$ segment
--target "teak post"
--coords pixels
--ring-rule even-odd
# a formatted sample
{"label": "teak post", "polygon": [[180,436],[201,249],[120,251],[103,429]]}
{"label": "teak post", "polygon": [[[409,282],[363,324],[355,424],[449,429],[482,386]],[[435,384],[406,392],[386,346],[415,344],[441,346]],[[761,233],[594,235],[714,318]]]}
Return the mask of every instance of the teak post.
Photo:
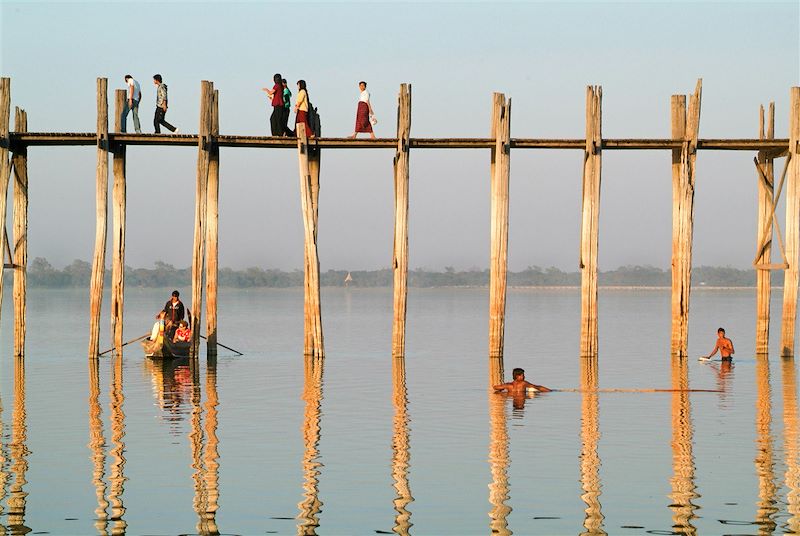
{"label": "teak post", "polygon": [[789,130],[788,167],[786,191],[786,255],[789,266],[785,271],[783,302],[783,311],[781,345],[781,356],[786,357],[794,357],[795,328],[797,308],[798,290],[798,277],[800,273],[800,120],[800,87],[792,87],[790,94],[790,107]]}
{"label": "teak post", "polygon": [[304,228],[305,274],[305,345],[304,352],[307,356],[324,357],[324,348],[321,318],[319,269],[319,263],[316,240],[317,234],[317,213],[309,161],[309,154],[310,150],[304,124],[298,122],[297,129],[298,159],[299,167],[301,206]]}
{"label": "teak post", "polygon": [[489,331],[489,358],[500,363],[496,366],[490,366],[490,384],[502,383],[503,368],[502,364],[503,356],[504,328],[506,296],[508,240],[508,220],[510,161],[510,127],[511,99],[507,101],[503,93],[494,93],[493,100],[492,132],[491,137],[495,140],[491,152],[491,174],[490,193],[491,203],[490,248]]}
{"label": "teak post", "polygon": [[[756,261],[756,273],[757,285],[756,354],[761,355],[768,354],[770,315],[771,281],[771,271],[768,267],[762,268],[758,265],[769,265],[771,260],[772,225],[772,210],[774,202],[774,174],[773,157],[766,151],[761,150],[758,154],[758,161],[764,173],[763,178],[760,172],[757,172],[758,184],[758,209],[757,234],[758,244],[765,244]],[[759,123],[759,139],[774,139],[774,120],[775,112],[774,103],[770,103],[765,129],[765,115],[764,107],[760,106]]]}
{"label": "teak post", "polygon": [[213,96],[213,83],[208,81],[201,81],[201,87],[197,169],[195,218],[192,272],[192,295],[191,318],[192,344],[191,355],[198,356],[201,321],[204,257],[205,249],[205,222],[207,206],[207,191],[210,162],[211,130],[212,126],[211,107]]}
{"label": "teak post", "polygon": [[96,230],[95,243],[90,290],[90,330],[88,354],[90,358],[97,358],[99,351],[100,317],[104,283],[107,227],[108,197],[108,152],[109,148],[108,137],[108,113],[107,78],[97,78],[97,120],[96,133],[97,155],[96,178]]}
{"label": "teak post", "polygon": [[[27,154],[27,147],[23,145],[14,148],[13,155],[14,180],[13,201],[13,260],[14,270],[13,289],[14,311],[14,357],[20,357],[25,355],[26,324],[27,264],[28,191]],[[27,132],[27,112],[16,107],[15,126],[15,132]]]}
{"label": "teak post", "polygon": [[[308,146],[308,165],[311,207],[313,214],[313,231],[314,241],[316,245],[318,230],[318,207],[320,184],[321,150],[317,147]],[[314,290],[310,282],[309,273],[310,259],[306,251],[304,255],[304,314],[305,324],[310,327],[304,331],[304,355],[314,355],[315,324],[311,317],[313,313],[309,307],[311,301],[309,297],[315,291],[319,297],[319,290]],[[321,338],[321,327],[319,336]]]}
{"label": "teak post", "polygon": [[701,102],[702,80],[698,80],[694,94],[689,99],[688,114],[686,107],[686,97],[682,95],[673,95],[671,101],[671,113],[672,139],[682,140],[682,148],[672,150],[673,221],[671,276],[672,283],[671,306],[672,325],[671,342],[671,355],[687,357],[688,337],[689,303],[691,284],[693,209],[695,182],[695,166]]}
{"label": "teak post", "polygon": [[[5,264],[5,252],[6,248],[5,239],[6,207],[7,201],[5,193],[6,193],[10,179],[11,167],[11,163],[9,159],[10,139],[10,78],[0,78],[0,234],[0,253],[3,267]],[[0,277],[0,309],[2,308],[3,288],[3,277]],[[4,270],[0,270],[0,276],[4,274]]]}
{"label": "teak post", "polygon": [[[119,143],[115,143],[112,148],[113,158],[112,162],[113,176],[112,203],[112,252],[111,307],[111,330],[113,338],[113,347],[120,353],[123,342],[124,279],[126,219],[126,145]],[[126,103],[126,90],[115,90],[115,132],[121,132],[121,115]]]}
{"label": "teak post", "polygon": [[582,205],[581,245],[579,266],[581,271],[581,332],[580,353],[581,357],[595,357],[598,353],[597,297],[598,233],[600,201],[602,144],[601,119],[602,91],[601,86],[587,86],[586,97],[586,146],[584,151]]}
{"label": "teak post", "polygon": [[218,224],[219,174],[219,147],[215,138],[219,135],[219,91],[214,89],[212,97],[211,122],[211,140],[208,176],[206,218],[206,317],[207,355],[212,356],[217,354],[217,296],[218,274]]}
{"label": "teak post", "polygon": [[410,136],[411,118],[411,84],[401,84],[398,100],[397,133],[397,147],[394,159],[395,216],[393,264],[394,310],[392,345],[392,357],[405,357],[405,336],[407,300],[408,249],[409,169]]}

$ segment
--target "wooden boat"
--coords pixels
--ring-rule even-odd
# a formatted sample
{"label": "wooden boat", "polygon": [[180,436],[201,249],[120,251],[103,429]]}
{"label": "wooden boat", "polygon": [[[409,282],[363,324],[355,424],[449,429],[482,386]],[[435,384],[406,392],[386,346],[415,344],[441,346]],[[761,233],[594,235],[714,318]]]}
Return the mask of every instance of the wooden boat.
{"label": "wooden boat", "polygon": [[167,337],[163,337],[163,333],[159,333],[158,337],[154,340],[146,339],[142,341],[142,346],[146,357],[156,360],[163,359],[171,359],[189,356],[190,346],[190,342],[170,342]]}

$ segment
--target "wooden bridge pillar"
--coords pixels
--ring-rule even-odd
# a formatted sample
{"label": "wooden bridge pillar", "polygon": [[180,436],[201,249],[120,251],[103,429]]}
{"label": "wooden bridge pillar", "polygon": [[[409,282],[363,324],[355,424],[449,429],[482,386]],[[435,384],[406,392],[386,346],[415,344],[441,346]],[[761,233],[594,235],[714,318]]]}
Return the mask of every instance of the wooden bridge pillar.
{"label": "wooden bridge pillar", "polygon": [[[758,152],[758,161],[764,174],[758,173],[758,223],[757,236],[758,244],[764,246],[755,258],[757,288],[756,292],[757,302],[756,337],[756,355],[768,355],[770,315],[771,281],[771,271],[769,267],[771,260],[771,253],[774,194],[774,171],[773,158],[768,151],[763,150]],[[765,111],[762,105],[760,109],[759,139],[774,139],[774,120],[775,112],[774,103],[770,103],[765,132]]]}
{"label": "wooden bridge pillar", "polygon": [[407,301],[408,244],[409,174],[410,133],[411,123],[411,84],[401,84],[400,91],[398,97],[397,146],[394,163],[395,213],[393,268],[394,304],[394,312],[392,346],[392,356],[398,358],[405,357],[405,336]]}
{"label": "wooden bridge pillar", "polygon": [[[23,357],[25,352],[26,326],[27,261],[28,191],[27,154],[27,146],[21,145],[14,148],[13,157],[14,178],[13,209],[13,255],[12,260],[14,272],[13,287],[14,311],[14,357]],[[27,132],[27,113],[20,108],[16,108],[15,121],[15,132]]]}
{"label": "wooden bridge pillar", "polygon": [[508,229],[509,186],[510,172],[510,129],[511,99],[507,101],[503,93],[494,93],[493,98],[493,108],[491,136],[495,141],[491,151],[491,181],[490,185],[491,213],[490,242],[489,337],[489,359],[498,361],[493,366],[490,362],[490,385],[503,382],[503,365],[504,329],[507,281]]}
{"label": "wooden bridge pillar", "polygon": [[800,274],[800,124],[800,87],[792,87],[790,95],[789,142],[787,169],[786,226],[786,252],[788,267],[785,271],[783,302],[783,319],[782,323],[781,356],[786,357],[793,357],[794,353],[798,290],[798,278]]}
{"label": "wooden bridge pillar", "polygon": [[108,195],[108,153],[109,149],[108,136],[108,111],[107,78],[97,78],[97,118],[96,133],[97,155],[96,178],[96,230],[95,243],[90,290],[90,329],[88,353],[90,358],[97,358],[99,351],[100,318],[104,281],[107,229]]}
{"label": "wooden bridge pillar", "polygon": [[[301,206],[304,228],[305,287],[304,314],[305,319],[304,328],[304,352],[306,356],[324,357],[324,346],[321,314],[319,268],[319,262],[317,248],[318,203],[319,181],[319,165],[318,156],[312,157],[309,153],[316,150],[309,146],[307,135],[304,124],[300,123],[297,126],[297,136],[299,167]],[[316,157],[315,173],[312,174],[312,165],[310,161]]]}
{"label": "wooden bridge pillar", "polygon": [[[120,353],[123,342],[124,283],[126,214],[126,145],[119,143],[115,143],[112,149],[113,157],[112,162],[113,178],[112,201],[112,268],[111,291],[111,331],[113,339],[113,347]],[[127,100],[126,90],[115,90],[115,123],[114,132],[121,133],[121,115]]]}
{"label": "wooden bridge pillar", "polygon": [[[10,180],[11,168],[11,163],[9,158],[10,144],[10,78],[0,78],[0,193],[7,191],[7,187]],[[0,200],[0,223],[1,221],[0,231],[5,231],[6,208],[7,200],[3,196]],[[0,254],[2,254],[3,264],[5,264],[5,253],[7,245],[5,241],[5,232],[0,233]],[[3,287],[3,278],[0,276],[0,308],[2,307]]]}
{"label": "wooden bridge pillar", "polygon": [[216,355],[217,349],[217,297],[218,275],[218,224],[219,174],[219,147],[215,138],[219,135],[219,90],[214,90],[212,95],[211,126],[211,143],[208,176],[206,218],[206,313],[207,355],[212,356]]}
{"label": "wooden bridge pillar", "polygon": [[598,86],[588,86],[586,94],[586,147],[584,151],[581,241],[580,267],[581,271],[581,332],[580,355],[584,357],[593,357],[598,355],[597,297],[598,295],[597,282],[598,236],[601,176],[602,135],[601,126],[602,87]]}
{"label": "wooden bridge pillar", "polygon": [[211,153],[211,147],[213,83],[208,81],[201,81],[200,110],[196,190],[196,196],[192,274],[192,300],[191,315],[192,347],[191,356],[198,356],[202,309],[203,274],[206,231],[207,193]]}
{"label": "wooden bridge pillar", "polygon": [[689,99],[688,114],[686,107],[686,97],[682,95],[673,95],[671,101],[671,114],[672,138],[682,140],[682,147],[672,151],[673,215],[673,227],[671,273],[672,284],[671,305],[672,322],[671,345],[671,355],[676,356],[687,356],[688,338],[689,303],[691,283],[693,217],[694,213],[693,206],[695,182],[695,166],[701,102],[702,80],[698,80],[694,94]]}

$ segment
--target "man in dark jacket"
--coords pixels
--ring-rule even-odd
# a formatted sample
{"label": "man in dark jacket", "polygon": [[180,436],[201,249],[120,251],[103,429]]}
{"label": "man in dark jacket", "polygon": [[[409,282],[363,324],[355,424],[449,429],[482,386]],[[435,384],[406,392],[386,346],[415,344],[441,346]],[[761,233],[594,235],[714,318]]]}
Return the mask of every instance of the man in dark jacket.
{"label": "man in dark jacket", "polygon": [[180,294],[177,290],[173,290],[171,299],[167,301],[163,309],[165,314],[166,330],[167,335],[171,338],[179,323],[185,316],[185,309],[184,305],[179,298]]}

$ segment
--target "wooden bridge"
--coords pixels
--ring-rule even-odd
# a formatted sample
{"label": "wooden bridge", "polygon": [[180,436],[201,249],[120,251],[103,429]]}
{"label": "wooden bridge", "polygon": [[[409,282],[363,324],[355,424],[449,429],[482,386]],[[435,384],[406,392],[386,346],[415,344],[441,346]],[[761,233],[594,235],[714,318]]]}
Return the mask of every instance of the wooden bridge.
{"label": "wooden bridge", "polygon": [[[14,355],[24,355],[27,248],[27,148],[34,146],[97,146],[96,201],[96,235],[90,296],[91,304],[89,357],[97,358],[107,236],[109,161],[111,156],[113,175],[112,205],[111,326],[115,348],[120,351],[123,339],[124,271],[126,216],[126,147],[131,146],[186,146],[198,149],[192,281],[194,355],[198,352],[205,285],[205,321],[209,354],[216,353],[217,319],[219,147],[297,149],[305,243],[305,355],[324,357],[317,246],[320,157],[324,149],[393,149],[395,197],[394,272],[394,311],[392,356],[404,358],[408,259],[408,208],[409,158],[411,149],[488,149],[490,153],[491,209],[489,335],[490,381],[496,382],[502,377],[507,263],[510,159],[511,149],[583,150],[584,158],[580,265],[582,277],[581,356],[598,356],[597,300],[597,252],[602,153],[608,150],[670,150],[672,155],[673,205],[671,354],[687,357],[694,196],[697,151],[753,151],[759,189],[758,236],[754,266],[757,270],[756,353],[768,354],[770,270],[785,270],[781,343],[781,356],[794,356],[800,245],[800,87],[790,88],[789,138],[774,138],[774,105],[761,109],[758,139],[699,139],[701,80],[690,97],[674,94],[671,99],[671,137],[650,139],[610,139],[602,137],[602,89],[598,86],[587,86],[585,137],[570,139],[510,138],[511,100],[495,92],[490,135],[486,138],[411,138],[411,85],[401,84],[398,99],[397,137],[380,139],[308,138],[303,125],[298,125],[297,138],[225,135],[219,133],[218,92],[208,80],[201,83],[199,134],[164,135],[120,133],[120,120],[125,98],[124,90],[115,91],[115,129],[109,132],[107,78],[97,78],[97,131],[86,133],[27,132],[27,112],[16,107],[14,130],[10,129],[11,79],[0,78],[0,227],[6,228],[7,190],[13,174],[13,229],[10,243],[6,232],[1,238],[7,268],[14,270]],[[774,210],[786,184],[785,244]],[[773,223],[778,237],[782,262],[772,264]],[[774,159],[785,158],[785,166],[775,191]]]}

